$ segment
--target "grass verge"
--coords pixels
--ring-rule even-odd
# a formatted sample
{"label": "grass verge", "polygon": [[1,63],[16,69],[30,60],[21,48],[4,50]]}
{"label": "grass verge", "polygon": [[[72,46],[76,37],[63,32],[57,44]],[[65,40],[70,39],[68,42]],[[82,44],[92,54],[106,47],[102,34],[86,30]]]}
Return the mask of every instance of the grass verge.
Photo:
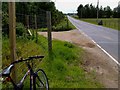
{"label": "grass verge", "polygon": [[[90,73],[86,73],[82,65],[84,54],[84,50],[81,48],[68,42],[61,41],[57,40],[53,40],[53,45],[52,58],[51,60],[48,56],[47,49],[47,40],[45,37],[41,36],[39,36],[38,39],[38,43],[35,43],[35,40],[29,39],[18,38],[17,41],[17,56],[20,57],[25,57],[38,54],[45,55],[45,58],[40,62],[38,61],[34,66],[37,68],[42,68],[46,73],[48,77],[49,81],[50,88],[99,88],[104,87],[96,80],[95,80],[92,72]],[[10,63],[9,56],[9,47],[8,38],[3,38],[3,53],[2,51],[3,59],[3,68]],[[17,75],[23,76],[25,68],[26,68],[25,65],[22,65],[22,67],[17,66],[20,71],[17,71]],[[25,83],[24,86],[25,88],[29,88],[29,78],[28,78]],[[2,87],[7,88],[11,86],[5,83]],[[22,77],[18,77],[19,80]]]}
{"label": "grass verge", "polygon": [[[103,21],[103,25],[102,26],[110,28],[117,30],[119,30],[120,32],[120,28],[119,25],[120,19],[118,18],[100,18],[98,19]],[[98,25],[97,20],[96,18],[93,18],[89,19],[91,18],[85,19],[86,18],[80,19],[77,17],[74,18],[87,22]]]}
{"label": "grass verge", "polygon": [[69,21],[67,17],[60,22],[60,23],[55,26],[53,26],[53,31],[66,31],[70,30],[75,29],[75,26]]}
{"label": "grass verge", "polygon": [[[63,19],[63,21],[62,19],[60,23],[55,26],[52,26],[52,31],[68,31],[74,29],[76,29],[76,27],[69,21],[67,17]],[[39,31],[43,31],[43,32],[48,30],[46,29],[48,28],[41,28],[37,30]]]}

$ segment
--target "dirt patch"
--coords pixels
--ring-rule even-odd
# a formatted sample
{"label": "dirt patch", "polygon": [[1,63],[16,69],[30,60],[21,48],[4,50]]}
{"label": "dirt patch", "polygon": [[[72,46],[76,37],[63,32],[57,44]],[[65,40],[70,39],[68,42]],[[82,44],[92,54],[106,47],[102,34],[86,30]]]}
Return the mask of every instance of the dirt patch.
{"label": "dirt patch", "polygon": [[[52,32],[52,37],[53,39],[57,39],[70,42],[79,46],[83,48],[84,48],[85,52],[83,60],[84,60],[83,63],[84,69],[86,73],[93,71],[97,72],[96,73],[96,77],[95,79],[100,81],[106,88],[118,88],[118,67],[114,61],[104,53],[101,49],[97,47],[95,43],[91,42],[93,41],[87,37],[78,30],[70,30],[72,31],[56,32]],[[38,33],[45,36],[47,36],[47,33],[43,32]]]}
{"label": "dirt patch", "polygon": [[90,43],[86,43],[86,46],[90,48],[94,48],[96,46],[94,44]]}
{"label": "dirt patch", "polygon": [[100,81],[106,88],[118,88],[118,66],[113,62],[115,61],[113,61],[103,52],[97,47],[96,47],[92,49],[86,48],[85,47],[86,53],[84,59],[84,66],[85,70],[89,71],[87,72],[91,71],[95,71],[96,73],[96,77],[97,75],[96,79]]}

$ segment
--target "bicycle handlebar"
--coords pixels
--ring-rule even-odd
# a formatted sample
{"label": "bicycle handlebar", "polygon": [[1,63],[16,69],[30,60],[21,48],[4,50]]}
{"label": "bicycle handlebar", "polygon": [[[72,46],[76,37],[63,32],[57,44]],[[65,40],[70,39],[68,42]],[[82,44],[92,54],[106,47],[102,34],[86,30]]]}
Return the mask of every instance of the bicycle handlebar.
{"label": "bicycle handlebar", "polygon": [[36,56],[31,56],[25,59],[21,58],[20,60],[17,60],[11,63],[12,64],[18,63],[21,62],[31,60],[40,58],[44,58],[44,56],[40,56],[38,55]]}
{"label": "bicycle handlebar", "polygon": [[2,77],[2,75],[5,76],[9,76],[10,73],[12,68],[13,67],[15,63],[17,63],[30,60],[41,58],[41,59],[45,57],[44,56],[40,56],[39,55],[35,56],[31,56],[25,59],[21,58],[20,60],[17,60],[13,62],[9,65],[10,66],[5,69],[0,73],[0,77]]}

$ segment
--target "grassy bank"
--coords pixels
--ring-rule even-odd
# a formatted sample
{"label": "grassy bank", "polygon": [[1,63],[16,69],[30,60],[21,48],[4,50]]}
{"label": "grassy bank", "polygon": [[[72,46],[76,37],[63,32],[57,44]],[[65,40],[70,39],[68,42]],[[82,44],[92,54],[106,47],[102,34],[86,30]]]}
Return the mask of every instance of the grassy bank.
{"label": "grassy bank", "polygon": [[[76,28],[75,27],[70,21],[69,21],[67,17],[64,18],[64,19],[59,22],[61,23],[56,24],[58,25],[52,26],[52,31],[68,31]],[[47,31],[47,28],[42,28],[40,29],[38,30],[40,31]]]}
{"label": "grassy bank", "polygon": [[[50,59],[48,58],[47,49],[47,39],[44,37],[43,36],[39,36],[38,41],[38,43],[35,43],[35,40],[29,39],[18,38],[17,41],[17,55],[18,57],[22,56],[25,57],[38,54],[41,55],[45,55],[45,57],[41,62],[37,61],[35,66],[37,67],[35,68],[40,68],[44,69],[47,75],[49,80],[50,88],[94,88],[99,88],[103,87],[99,82],[94,79],[95,77],[95,73],[91,72],[92,73],[86,73],[84,69],[82,64],[83,62],[83,58],[85,55],[84,51],[83,49],[72,44],[68,42],[59,41],[57,40],[53,40],[53,48],[52,59]],[[5,67],[10,63],[9,56],[9,47],[8,40],[7,38],[3,38],[3,46],[2,50],[3,60],[3,67]],[[18,66],[18,69],[20,69],[20,71],[17,71],[18,76],[19,75],[18,79],[22,78],[21,77],[24,73],[26,69],[25,70],[25,65],[22,65],[22,67]],[[25,83],[25,87],[28,87],[29,85],[29,81],[27,78],[27,81]],[[10,87],[11,85],[5,83],[3,86],[4,87]]]}
{"label": "grassy bank", "polygon": [[[105,27],[112,28],[118,30],[120,30],[120,28],[118,24],[119,24],[120,20],[119,18],[100,18],[98,19],[103,21],[103,26]],[[80,19],[77,17],[74,18],[87,22],[98,25],[97,20],[96,18],[91,18],[93,19],[88,18],[90,19],[87,19],[83,18],[85,19]]]}
{"label": "grassy bank", "polygon": [[60,23],[55,26],[54,25],[52,30],[55,31],[66,31],[70,30],[75,29],[75,26],[69,21],[67,17],[60,22]]}

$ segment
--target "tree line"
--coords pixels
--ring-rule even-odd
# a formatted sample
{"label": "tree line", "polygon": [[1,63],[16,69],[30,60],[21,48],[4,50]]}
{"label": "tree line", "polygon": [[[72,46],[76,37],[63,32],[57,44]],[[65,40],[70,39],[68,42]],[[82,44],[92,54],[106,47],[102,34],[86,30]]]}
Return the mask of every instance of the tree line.
{"label": "tree line", "polygon": [[110,18],[111,17],[116,18],[120,18],[120,5],[119,5],[115,8],[113,10],[109,7],[111,6],[104,7],[104,9],[101,5],[100,8],[98,6],[96,7],[91,4],[87,4],[84,6],[81,4],[80,4],[77,9],[77,14],[79,18],[96,18],[97,16],[97,9],[99,14],[98,15],[99,18]]}
{"label": "tree line", "polygon": [[[24,14],[29,15],[38,15],[39,16],[41,14],[45,13],[45,11],[51,11],[52,25],[56,25],[57,24],[63,19],[64,19],[64,14],[60,11],[57,10],[55,6],[55,3],[53,2],[38,2],[40,3],[36,2],[16,2],[16,13],[22,14],[26,15]],[[8,24],[8,3],[7,2],[3,2],[2,5],[2,24],[4,25]],[[20,19],[22,18],[18,18]],[[17,20],[19,21],[21,20]]]}

